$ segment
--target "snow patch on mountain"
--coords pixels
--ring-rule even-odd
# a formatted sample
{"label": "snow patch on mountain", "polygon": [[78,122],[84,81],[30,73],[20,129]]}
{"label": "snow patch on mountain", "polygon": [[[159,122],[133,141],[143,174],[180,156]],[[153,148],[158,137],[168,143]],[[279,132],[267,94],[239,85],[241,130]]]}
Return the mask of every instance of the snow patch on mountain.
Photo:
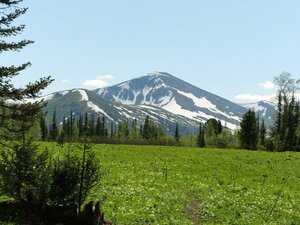
{"label": "snow patch on mountain", "polygon": [[192,99],[195,105],[201,108],[205,108],[215,111],[217,111],[216,105],[213,104],[204,97],[200,98],[199,98],[192,94],[177,90],[178,93],[182,95],[187,97],[188,98]]}
{"label": "snow patch on mountain", "polygon": [[69,93],[69,91],[65,90],[67,91],[63,91],[59,93],[59,94],[63,96]]}
{"label": "snow patch on mountain", "polygon": [[87,101],[87,106],[92,110],[95,112],[103,114],[108,118],[111,120],[113,120],[107,113],[92,102],[91,101]]}
{"label": "snow patch on mountain", "polygon": [[87,94],[85,90],[79,89],[75,89],[71,92],[79,92],[79,93],[81,96],[81,100],[79,101],[89,101],[88,95]]}

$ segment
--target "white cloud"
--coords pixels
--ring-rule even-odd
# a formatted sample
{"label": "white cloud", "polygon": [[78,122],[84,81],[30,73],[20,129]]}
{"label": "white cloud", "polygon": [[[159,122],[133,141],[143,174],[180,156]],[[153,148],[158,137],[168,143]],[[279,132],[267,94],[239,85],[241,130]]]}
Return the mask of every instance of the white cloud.
{"label": "white cloud", "polygon": [[240,95],[236,95],[235,98],[239,100],[247,101],[251,101],[255,102],[264,100],[269,101],[273,101],[276,96],[276,94],[266,95],[247,94],[238,94]]}
{"label": "white cloud", "polygon": [[111,75],[100,75],[102,76],[97,76],[95,79],[87,80],[84,81],[83,85],[91,87],[101,88],[107,86],[108,86],[109,83],[107,82],[113,79],[115,78]]}
{"label": "white cloud", "polygon": [[66,79],[65,79],[61,81],[63,84],[68,84],[72,82]]}
{"label": "white cloud", "polygon": [[102,76],[97,76],[97,79],[101,80],[105,80],[106,81],[114,79],[115,78],[111,75],[100,75]]}
{"label": "white cloud", "polygon": [[261,87],[264,89],[269,90],[271,90],[275,89],[275,84],[274,83],[270,81],[265,81],[267,82],[260,82],[259,85]]}

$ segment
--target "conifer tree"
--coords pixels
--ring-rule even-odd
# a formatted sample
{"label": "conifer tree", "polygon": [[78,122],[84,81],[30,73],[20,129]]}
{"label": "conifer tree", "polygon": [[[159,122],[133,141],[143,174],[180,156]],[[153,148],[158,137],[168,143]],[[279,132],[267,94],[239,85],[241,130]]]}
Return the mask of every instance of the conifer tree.
{"label": "conifer tree", "polygon": [[102,120],[102,126],[101,130],[102,134],[101,134],[103,137],[106,136],[107,131],[106,130],[105,126],[106,120],[105,116],[103,113]]}
{"label": "conifer tree", "polygon": [[[43,106],[38,102],[32,103],[23,101],[26,98],[33,98],[38,96],[39,92],[50,84],[52,80],[50,77],[41,78],[40,80],[33,83],[29,83],[25,87],[17,88],[14,86],[11,80],[21,72],[31,66],[30,61],[21,65],[16,66],[12,65],[0,65],[0,125],[1,129],[0,133],[0,137],[7,139],[16,139],[24,137],[24,132],[29,130],[37,116]],[[22,33],[25,28],[25,25],[13,25],[13,22],[27,11],[27,8],[18,7],[21,0],[0,0],[0,55],[10,51],[18,52],[28,45],[33,43],[33,41],[27,40],[23,40],[15,42],[8,40]],[[14,103],[8,103],[9,100]]]}
{"label": "conifer tree", "polygon": [[88,134],[89,126],[89,122],[88,113],[85,113],[84,124],[84,129],[83,127],[84,135],[86,135]]}
{"label": "conifer tree", "polygon": [[276,123],[276,127],[274,137],[275,135],[275,147],[277,151],[296,151],[298,148],[296,133],[297,133],[297,128],[299,121],[297,118],[297,104],[295,99],[295,95],[296,91],[300,88],[299,86],[300,80],[293,79],[291,74],[283,72],[283,73],[276,77],[275,76],[274,83],[276,84],[278,91],[278,101]]}
{"label": "conifer tree", "polygon": [[245,113],[243,117],[240,125],[241,129],[239,135],[241,146],[242,148],[254,150],[257,148],[258,136],[257,122],[257,118],[254,111],[252,110],[250,110],[246,113]]}
{"label": "conifer tree", "polygon": [[178,123],[176,123],[175,132],[174,136],[177,143],[178,141],[179,143],[180,136],[179,132],[179,128]]}
{"label": "conifer tree", "polygon": [[[26,135],[37,119],[43,106],[40,101],[30,102],[25,100],[28,98],[36,98],[42,89],[48,86],[53,80],[49,77],[42,78],[36,82],[27,84],[25,87],[17,88],[12,84],[12,79],[25,69],[32,65],[28,62],[18,66],[10,65],[0,65],[0,138],[15,140],[10,143],[11,152],[0,148],[0,181],[0,188],[3,194],[20,202],[32,203],[44,205],[46,202],[44,195],[48,180],[48,166],[47,168],[48,154],[45,152],[40,152],[37,145],[34,144],[31,139],[26,137]],[[33,41],[27,40],[15,41],[8,41],[24,31],[25,25],[13,25],[13,22],[27,11],[27,8],[23,8],[18,5],[23,0],[0,0],[0,54],[10,51],[18,52],[28,45],[33,43]],[[41,120],[41,124],[45,125],[45,121]]]}
{"label": "conifer tree", "polygon": [[58,136],[58,129],[56,117],[56,109],[54,109],[53,114],[52,120],[50,126],[50,136],[52,141],[56,141],[56,140]]}
{"label": "conifer tree", "polygon": [[111,122],[110,136],[110,138],[113,138],[115,135],[114,124],[115,123]]}
{"label": "conifer tree", "polygon": [[70,130],[69,135],[71,138],[71,140],[74,135],[74,117],[73,112],[71,109],[69,117],[70,125]]}
{"label": "conifer tree", "polygon": [[40,121],[41,137],[42,141],[46,141],[47,139],[48,133],[48,129],[46,124],[45,117],[46,116],[42,115],[41,114]]}
{"label": "conifer tree", "polygon": [[68,134],[68,122],[66,116],[65,118],[65,114],[63,117],[62,126],[62,130],[64,134]]}
{"label": "conifer tree", "polygon": [[99,115],[97,118],[97,120],[95,129],[95,133],[98,138],[102,133],[101,129],[102,131],[102,128],[101,119]]}
{"label": "conifer tree", "polygon": [[82,137],[84,130],[83,122],[83,118],[81,114],[79,116],[78,122],[78,126],[77,124],[78,128],[78,132],[79,130],[78,135],[80,137]]}
{"label": "conifer tree", "polygon": [[205,137],[204,133],[204,129],[201,123],[199,125],[199,130],[197,140],[197,145],[200,149],[201,148],[205,147],[205,140],[204,136]]}
{"label": "conifer tree", "polygon": [[89,122],[89,136],[92,137],[94,136],[95,130],[95,119],[94,115],[92,115]]}
{"label": "conifer tree", "polygon": [[266,129],[264,120],[263,118],[260,126],[260,144],[263,146],[265,146],[266,142],[265,143],[266,137]]}
{"label": "conifer tree", "polygon": [[150,117],[148,114],[145,119],[144,125],[142,130],[142,134],[144,135],[142,135],[144,139],[149,139],[150,137],[150,131],[151,133],[150,128]]}

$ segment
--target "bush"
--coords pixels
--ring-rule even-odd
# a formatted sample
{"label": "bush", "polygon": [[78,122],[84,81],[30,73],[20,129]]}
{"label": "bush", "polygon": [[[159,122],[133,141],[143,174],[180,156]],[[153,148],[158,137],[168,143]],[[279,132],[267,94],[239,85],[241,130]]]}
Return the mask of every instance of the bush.
{"label": "bush", "polygon": [[[83,143],[85,144],[78,145],[77,149],[70,149],[68,153],[56,162],[53,171],[51,178],[50,192],[49,197],[50,203],[56,205],[68,205],[77,204],[80,210],[82,204],[85,200],[90,191],[95,184],[99,181],[100,177],[100,171],[99,169],[100,163],[98,159],[92,150],[90,145]],[[80,154],[83,157],[79,157]],[[75,148],[75,146],[70,147]]]}
{"label": "bush", "polygon": [[48,192],[49,170],[48,161],[49,155],[47,151],[44,151],[40,153],[38,151],[38,147],[35,143],[34,145],[31,140],[21,142],[14,142],[11,149],[2,149],[1,153],[0,168],[0,173],[1,181],[0,186],[2,194],[3,193],[7,196],[15,199],[16,201],[25,202],[32,204],[45,204],[46,200],[47,190]]}

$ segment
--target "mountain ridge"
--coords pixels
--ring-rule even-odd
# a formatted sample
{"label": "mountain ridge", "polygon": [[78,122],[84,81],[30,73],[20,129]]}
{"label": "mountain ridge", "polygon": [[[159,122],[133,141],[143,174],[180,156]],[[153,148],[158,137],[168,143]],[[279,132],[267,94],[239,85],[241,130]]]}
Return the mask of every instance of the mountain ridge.
{"label": "mountain ridge", "polygon": [[175,113],[203,123],[212,117],[222,121],[223,125],[227,124],[230,129],[235,129],[239,124],[242,115],[246,112],[245,108],[224,98],[199,88],[165,72],[155,72],[111,86],[94,90],[101,98],[109,101],[113,101],[129,105],[138,105],[145,104],[160,107],[170,112],[175,112]]}
{"label": "mountain ridge", "polygon": [[48,112],[47,119],[49,122],[55,107],[58,112],[58,118],[61,122],[63,115],[68,115],[71,110],[77,115],[86,113],[100,115],[105,115],[107,119],[107,123],[111,122],[118,123],[126,119],[132,120],[137,119],[141,121],[149,114],[157,122],[163,124],[170,133],[174,130],[175,124],[179,123],[181,129],[185,130],[187,134],[196,132],[200,123],[204,123],[209,119],[214,118],[221,121],[223,125],[233,130],[237,129],[244,113],[250,108],[254,107],[259,115],[267,120],[267,124],[271,118],[270,113],[275,113],[269,104],[258,103],[246,104],[240,105],[188,83],[166,72],[153,72],[112,86],[93,90],[89,90],[82,88],[77,88],[56,92],[38,98],[32,101],[44,99],[47,104],[44,110]]}

